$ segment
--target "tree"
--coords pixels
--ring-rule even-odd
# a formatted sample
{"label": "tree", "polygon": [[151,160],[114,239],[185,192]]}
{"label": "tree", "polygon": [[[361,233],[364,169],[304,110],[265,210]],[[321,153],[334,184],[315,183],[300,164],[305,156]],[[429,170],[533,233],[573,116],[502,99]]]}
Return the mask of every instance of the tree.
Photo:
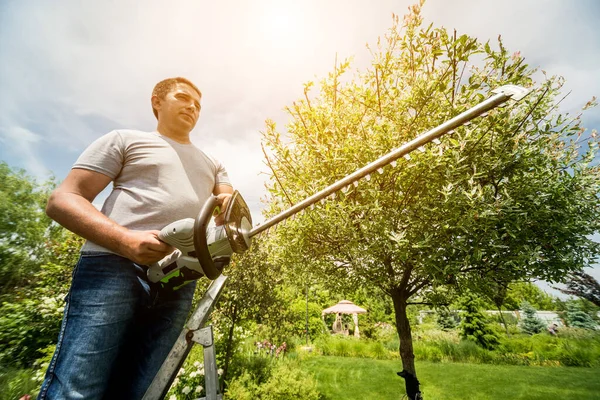
{"label": "tree", "polygon": [[533,308],[531,304],[524,300],[521,305],[521,309],[525,315],[521,323],[521,327],[522,331],[530,335],[538,333],[544,330],[546,326],[545,326],[544,322],[537,317],[535,308]]}
{"label": "tree", "polygon": [[567,277],[566,288],[555,288],[563,293],[580,297],[585,299],[600,307],[600,283],[590,275],[581,270],[570,272]]}
{"label": "tree", "polygon": [[[228,277],[219,300],[211,317],[213,323],[222,334],[224,346],[217,346],[219,353],[218,357],[223,369],[222,381],[227,379],[236,348],[240,341],[236,336],[236,327],[242,327],[249,321],[265,322],[270,321],[275,325],[282,319],[281,310],[285,309],[282,303],[283,297],[280,290],[282,282],[281,268],[269,263],[262,241],[258,238],[253,241],[252,250],[240,256],[236,256],[224,272]],[[203,295],[205,289],[201,286],[196,293]],[[205,279],[203,283],[208,284]]]}
{"label": "tree", "polygon": [[504,301],[504,306],[510,310],[519,310],[523,301],[528,302],[531,306],[538,310],[552,310],[555,308],[554,297],[546,293],[535,284],[530,282],[513,282],[508,287],[506,298]]}
{"label": "tree", "polygon": [[439,308],[437,311],[437,323],[441,329],[446,331],[454,329],[458,325],[452,314],[447,308]]}
{"label": "tree", "polygon": [[463,339],[472,341],[486,349],[494,349],[499,343],[499,339],[497,335],[491,327],[485,315],[480,311],[481,303],[477,297],[472,293],[467,293],[462,302],[462,307],[464,311],[460,325],[460,334]]}
{"label": "tree", "polygon": [[492,290],[493,277],[502,277],[507,282],[537,278],[554,281],[597,258],[600,248],[587,237],[600,228],[600,168],[592,164],[598,145],[598,138],[582,129],[579,118],[557,113],[557,99],[564,80],[543,75],[541,84],[533,81],[534,72],[518,53],[510,54],[499,39],[497,50],[470,37],[423,25],[419,5],[414,5],[402,22],[395,16],[393,26],[372,51],[372,67],[349,78],[350,61],[337,63],[333,72],[320,82],[318,95],[312,92],[314,82],[305,84],[305,96],[286,108],[291,118],[284,138],[273,121],[267,121],[263,142],[272,180],[268,185],[270,200],[267,217],[295,204],[427,130],[438,125],[486,98],[491,90],[508,83],[532,88],[530,95],[517,104],[491,111],[489,115],[443,139],[441,145],[432,145],[350,187],[277,228],[271,239],[281,245],[281,259],[306,257],[306,266],[326,280],[354,287],[371,287],[373,295],[387,295],[393,300],[396,328],[400,337],[399,351],[404,370],[416,376],[410,323],[406,311],[417,295],[423,302],[432,301],[438,293],[470,289],[479,294]]}
{"label": "tree", "polygon": [[21,170],[10,168],[5,162],[0,162],[0,253],[0,364],[26,367],[42,355],[42,349],[55,343],[59,331],[64,298],[67,293],[72,270],[80,247],[82,243],[81,239],[55,224],[45,215],[44,210],[48,195],[54,186],[53,179],[41,184]]}
{"label": "tree", "polygon": [[597,324],[589,314],[583,311],[581,306],[578,302],[574,301],[567,302],[566,318],[568,326],[571,327],[589,329],[595,329]]}
{"label": "tree", "polygon": [[7,365],[23,367],[30,367],[35,360],[44,354],[44,349],[55,344],[58,336],[64,307],[64,299],[68,291],[71,280],[72,271],[79,254],[83,239],[66,230],[62,230],[62,238],[49,243],[44,258],[48,261],[29,275],[30,283],[22,287],[16,292],[11,292],[12,297],[1,303],[0,310],[0,365]]}
{"label": "tree", "polygon": [[4,162],[0,162],[0,216],[0,296],[11,292],[10,298],[19,292],[22,287],[27,285],[31,278],[32,274],[38,271],[40,266],[44,263],[48,245],[57,235],[61,235],[61,229],[57,226],[45,215],[44,208],[49,194],[54,185],[52,180],[41,184],[21,170],[11,168]]}

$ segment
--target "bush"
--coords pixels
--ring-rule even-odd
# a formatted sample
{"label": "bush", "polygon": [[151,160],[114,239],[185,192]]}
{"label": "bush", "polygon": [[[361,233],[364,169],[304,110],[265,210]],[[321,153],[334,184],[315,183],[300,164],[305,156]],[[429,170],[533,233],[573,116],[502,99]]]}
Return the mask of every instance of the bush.
{"label": "bush", "polygon": [[250,373],[244,372],[242,375],[234,379],[228,384],[224,399],[247,400],[253,400],[257,398],[258,386],[254,381]]}
{"label": "bush", "polygon": [[442,308],[437,311],[437,324],[441,329],[446,331],[454,329],[458,324],[457,317],[446,308]]}
{"label": "bush", "polygon": [[391,324],[383,322],[379,322],[374,324],[373,328],[374,330],[374,335],[371,339],[383,342],[394,341],[398,341],[398,335],[395,327]]}
{"label": "bush", "polygon": [[250,374],[253,378],[253,381],[259,385],[265,383],[271,375],[274,364],[277,359],[267,356],[259,355],[245,354],[237,355],[232,362],[228,376],[232,378],[240,376],[246,373]]}
{"label": "bush", "polygon": [[54,304],[57,314],[63,305],[56,299],[47,298],[40,301],[35,301],[27,299],[17,303],[3,303],[0,310],[0,363],[17,367],[30,367],[34,361],[42,355],[41,350],[56,341],[60,328],[60,316],[44,313],[43,305]]}
{"label": "bush", "polygon": [[[499,314],[492,314],[490,318],[492,321],[502,325],[506,324],[508,326],[509,330],[514,328],[518,325],[518,320],[516,316],[511,312],[509,312],[503,311],[502,314],[498,313]],[[515,330],[516,333],[519,330]]]}
{"label": "bush", "polygon": [[48,263],[39,271],[34,274],[32,278],[36,285],[29,290],[24,298],[16,298],[10,302],[4,302],[0,307],[0,364],[8,364],[15,367],[30,367],[35,360],[43,355],[43,349],[56,342],[60,328],[61,320],[64,307],[64,298],[68,290],[69,280],[72,268],[56,264]]}
{"label": "bush", "polygon": [[340,336],[332,336],[318,339],[314,344],[320,354],[328,356],[353,357],[363,358],[384,359],[394,359],[398,357],[398,347],[390,349],[382,343],[376,341]]}
{"label": "bush", "polygon": [[[204,364],[198,361],[194,361],[192,364],[186,362],[185,366],[180,369],[168,393],[169,399],[189,400],[198,398],[205,394],[205,390],[204,386],[205,382],[205,377]],[[219,369],[219,376],[223,372]]]}
{"label": "bush", "polygon": [[[484,349],[473,342],[466,340],[458,341],[450,335],[445,336],[434,334],[414,343],[415,355],[417,359],[435,362],[456,362],[479,363],[506,364],[510,365],[565,366],[592,367],[600,366],[600,335],[590,336],[590,331],[582,330],[574,330],[578,333],[587,332],[587,336],[565,338],[544,333],[536,334],[531,336],[523,334],[502,339],[500,345],[494,350]],[[565,329],[572,335],[571,330]]]}
{"label": "bush", "polygon": [[588,329],[592,330],[596,328],[597,324],[589,314],[582,310],[582,306],[578,303],[574,302],[567,303],[566,319],[569,326],[570,327]]}
{"label": "bush", "polygon": [[39,391],[39,385],[34,381],[33,376],[34,375],[33,371],[24,369],[5,369],[0,372],[0,400],[13,400],[21,398],[23,395],[28,394],[33,397],[35,397]]}
{"label": "bush", "polygon": [[591,367],[599,364],[600,358],[600,351],[591,349],[587,346],[582,346],[575,342],[563,341],[560,346],[560,350],[558,356],[560,363],[565,366],[582,367]]}
{"label": "bush", "polygon": [[536,316],[536,311],[527,301],[523,301],[521,305],[522,310],[525,315],[521,323],[521,327],[522,331],[528,334],[535,334],[544,331],[546,326],[544,322]]}
{"label": "bush", "polygon": [[582,328],[566,327],[561,327],[558,332],[558,336],[564,339],[592,340],[597,339],[595,340],[600,340],[600,333],[596,331]]}
{"label": "bush", "polygon": [[316,382],[312,376],[302,370],[296,364],[288,363],[282,363],[275,368],[271,377],[265,384],[259,387],[258,394],[258,398],[264,400],[283,400],[294,399],[317,400],[321,397],[317,389]]}
{"label": "bush", "polygon": [[417,342],[414,347],[416,359],[434,362],[457,362],[480,363],[492,363],[494,359],[494,352],[482,348],[475,343],[469,340],[464,340],[457,342],[449,340],[439,340],[434,342]]}
{"label": "bush", "polygon": [[472,294],[467,294],[462,303],[465,312],[460,325],[461,337],[462,337],[475,343],[486,349],[494,349],[499,343],[499,338],[496,332],[491,327],[483,313],[480,310],[480,301]]}
{"label": "bush", "polygon": [[312,376],[302,370],[296,363],[283,361],[279,361],[273,370],[271,375],[265,383],[261,385],[256,382],[255,378],[251,373],[245,372],[239,377],[232,380],[229,384],[225,394],[224,399],[246,400],[254,399],[261,400],[279,400],[296,399],[317,400],[321,398],[316,386],[316,382]]}

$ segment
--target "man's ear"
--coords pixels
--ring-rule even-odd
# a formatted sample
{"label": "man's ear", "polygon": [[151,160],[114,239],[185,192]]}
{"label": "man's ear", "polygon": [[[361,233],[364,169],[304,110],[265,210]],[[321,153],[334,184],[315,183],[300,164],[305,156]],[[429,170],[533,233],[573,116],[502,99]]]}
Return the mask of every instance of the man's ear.
{"label": "man's ear", "polygon": [[158,111],[160,108],[162,102],[160,101],[162,100],[157,97],[159,96],[154,95],[151,97],[151,101],[152,107]]}

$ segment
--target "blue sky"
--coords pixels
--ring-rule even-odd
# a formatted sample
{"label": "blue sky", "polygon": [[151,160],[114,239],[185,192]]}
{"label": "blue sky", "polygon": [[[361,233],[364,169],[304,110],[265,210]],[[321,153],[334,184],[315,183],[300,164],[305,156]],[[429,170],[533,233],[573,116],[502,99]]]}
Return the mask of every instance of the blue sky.
{"label": "blue sky", "polygon": [[[203,110],[198,124],[192,134],[192,141],[224,162],[236,187],[250,204],[255,221],[262,221],[260,199],[264,194],[265,167],[259,141],[265,118],[272,118],[282,127],[287,118],[281,109],[301,96],[304,82],[324,77],[333,67],[335,58],[354,57],[356,67],[362,68],[368,64],[369,56],[365,44],[375,42],[391,24],[391,13],[403,15],[414,1],[312,0],[295,1],[275,0],[236,1],[174,0],[170,2],[154,0],[89,1],[3,0],[0,7],[0,159],[43,179],[51,174],[62,180],[79,154],[92,140],[113,129],[122,128],[151,130],[156,127],[149,100],[153,84],[167,76],[187,76],[203,90]],[[525,0],[487,1],[465,0],[429,0],[423,10],[426,21],[486,40],[502,36],[509,51],[520,51],[529,64],[565,77],[571,94],[561,105],[563,112],[575,112],[594,95],[600,97],[600,35],[596,30],[600,17],[600,1]],[[587,113],[583,120],[588,128],[600,129],[600,108]]]}

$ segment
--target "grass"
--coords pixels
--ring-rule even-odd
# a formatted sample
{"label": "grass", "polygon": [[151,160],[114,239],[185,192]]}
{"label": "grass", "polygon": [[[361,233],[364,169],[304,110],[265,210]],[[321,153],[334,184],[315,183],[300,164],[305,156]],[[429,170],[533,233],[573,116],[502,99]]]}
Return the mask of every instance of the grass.
{"label": "grass", "polygon": [[[459,400],[475,399],[488,400],[511,399],[600,399],[600,369],[593,368],[544,367],[476,364],[418,362],[417,373],[425,400]],[[395,374],[401,369],[399,361],[341,357],[315,357],[306,358],[301,364],[304,369],[314,374],[320,392],[329,400],[355,399],[368,400],[400,399],[405,393],[404,380]]]}

